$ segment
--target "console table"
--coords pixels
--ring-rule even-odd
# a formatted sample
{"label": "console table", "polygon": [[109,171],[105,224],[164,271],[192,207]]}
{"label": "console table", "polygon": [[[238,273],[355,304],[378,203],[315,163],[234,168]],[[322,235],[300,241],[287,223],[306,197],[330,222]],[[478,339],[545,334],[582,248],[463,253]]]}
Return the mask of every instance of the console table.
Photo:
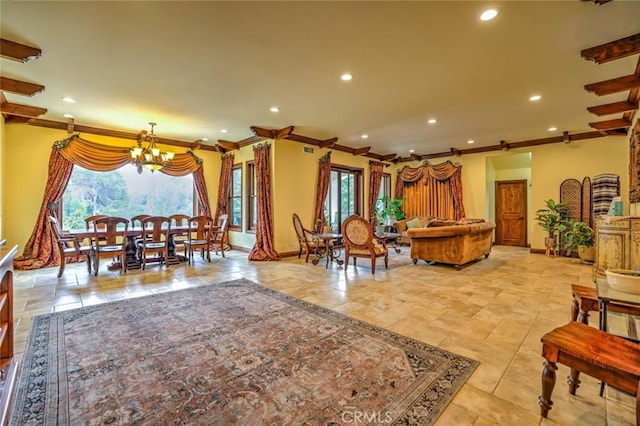
{"label": "console table", "polygon": [[634,216],[612,216],[605,215],[594,218],[595,234],[595,259],[593,269],[593,278],[594,282],[599,278],[604,277],[606,269],[627,269],[634,270],[640,266],[640,217]]}
{"label": "console table", "polygon": [[17,365],[13,360],[14,350],[13,297],[13,261],[18,249],[17,245],[9,248],[0,245],[0,361],[0,425],[4,425],[8,423],[10,412],[12,396],[16,378]]}

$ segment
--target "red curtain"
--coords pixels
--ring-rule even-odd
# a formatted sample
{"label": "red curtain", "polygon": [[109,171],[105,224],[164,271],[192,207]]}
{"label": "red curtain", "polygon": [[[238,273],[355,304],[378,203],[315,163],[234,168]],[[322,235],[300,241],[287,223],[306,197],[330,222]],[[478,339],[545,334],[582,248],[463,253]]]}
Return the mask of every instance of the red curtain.
{"label": "red curtain", "polygon": [[231,183],[232,171],[234,163],[234,156],[232,153],[226,154],[222,157],[222,162],[220,175],[219,190],[217,200],[217,204],[216,213],[214,219],[216,223],[219,216],[225,214],[229,214],[230,212],[227,206],[231,189]]}
{"label": "red curtain", "polygon": [[395,190],[395,199],[403,199],[404,197],[404,183],[402,179],[401,178],[401,172],[399,169],[396,181]]}
{"label": "red curtain", "polygon": [[315,208],[313,222],[315,227],[321,226],[325,226],[324,203],[327,196],[330,183],[331,169],[331,150],[327,154],[319,159],[319,167]]}
{"label": "red curtain", "polygon": [[274,247],[273,228],[273,216],[271,206],[270,152],[270,144],[266,143],[265,144],[254,146],[255,172],[256,176],[257,220],[256,241],[249,255],[249,260],[261,261],[276,260],[281,260]]}
{"label": "red curtain", "polygon": [[383,173],[384,168],[384,164],[379,162],[375,162],[371,161],[370,164],[369,195],[369,212],[370,222],[373,223],[375,219],[374,209],[380,189]]}
{"label": "red curtain", "polygon": [[74,164],[61,155],[56,144],[53,145],[50,156],[47,181],[44,196],[34,228],[30,237],[26,244],[22,255],[14,259],[14,268],[22,270],[33,269],[58,265],[61,257],[56,249],[55,235],[49,225],[48,216],[53,216],[57,218],[57,207],[70,178]]}
{"label": "red curtain", "polygon": [[210,206],[208,192],[204,176],[203,168],[201,167],[193,173],[194,184],[196,189],[197,194],[200,205],[200,215],[207,216],[211,216],[211,208]]}

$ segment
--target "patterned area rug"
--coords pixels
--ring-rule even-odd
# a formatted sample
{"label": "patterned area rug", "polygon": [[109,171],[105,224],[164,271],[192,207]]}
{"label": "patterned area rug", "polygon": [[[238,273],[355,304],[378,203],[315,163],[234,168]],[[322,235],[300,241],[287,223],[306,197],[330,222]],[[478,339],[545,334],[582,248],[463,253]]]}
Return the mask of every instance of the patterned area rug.
{"label": "patterned area rug", "polygon": [[357,418],[361,423],[398,424],[432,424],[477,366],[477,362],[285,295],[246,280],[229,282],[33,317],[10,424],[62,425],[67,424],[270,424],[353,424]]}

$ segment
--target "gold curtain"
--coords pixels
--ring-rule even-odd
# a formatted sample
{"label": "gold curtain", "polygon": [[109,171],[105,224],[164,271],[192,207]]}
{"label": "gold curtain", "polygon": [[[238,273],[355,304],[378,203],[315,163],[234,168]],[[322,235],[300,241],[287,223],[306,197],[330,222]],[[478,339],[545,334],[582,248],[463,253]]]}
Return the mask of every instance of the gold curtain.
{"label": "gold curtain", "polygon": [[[68,138],[54,143],[54,146],[63,157],[75,164],[87,169],[95,171],[113,171],[132,162],[130,149],[126,147],[120,147],[100,144],[83,139],[76,134]],[[183,176],[194,172],[202,166],[202,160],[190,151],[185,153],[176,153],[170,164],[159,170],[161,172],[171,176]]]}
{"label": "gold curtain", "polygon": [[459,220],[465,216],[464,207],[462,202],[461,165],[456,166],[452,162],[448,161],[437,165],[426,164],[419,167],[412,167],[406,166],[398,173],[398,179],[402,181],[403,208],[407,217],[424,216],[436,216],[442,218]]}

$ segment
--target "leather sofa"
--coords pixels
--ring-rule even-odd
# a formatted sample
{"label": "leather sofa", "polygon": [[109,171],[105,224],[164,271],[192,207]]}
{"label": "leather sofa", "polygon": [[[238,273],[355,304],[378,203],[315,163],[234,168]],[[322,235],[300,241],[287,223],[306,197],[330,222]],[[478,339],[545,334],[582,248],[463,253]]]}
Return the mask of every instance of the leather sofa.
{"label": "leather sofa", "polygon": [[482,220],[474,220],[475,223],[455,222],[433,222],[424,228],[412,228],[408,230],[407,234],[411,241],[411,257],[415,265],[419,259],[429,262],[436,262],[454,265],[457,271],[466,264],[482,256],[488,258],[492,246],[493,232],[496,226],[494,222],[486,222]]}
{"label": "leather sofa", "polygon": [[400,220],[393,223],[392,226],[396,232],[401,234],[397,240],[397,244],[410,244],[410,239],[408,236],[408,229],[407,222],[412,220],[415,222],[416,218],[419,223],[419,227],[424,227],[428,225],[428,223],[437,218],[433,216],[418,216],[420,217],[409,218]]}

